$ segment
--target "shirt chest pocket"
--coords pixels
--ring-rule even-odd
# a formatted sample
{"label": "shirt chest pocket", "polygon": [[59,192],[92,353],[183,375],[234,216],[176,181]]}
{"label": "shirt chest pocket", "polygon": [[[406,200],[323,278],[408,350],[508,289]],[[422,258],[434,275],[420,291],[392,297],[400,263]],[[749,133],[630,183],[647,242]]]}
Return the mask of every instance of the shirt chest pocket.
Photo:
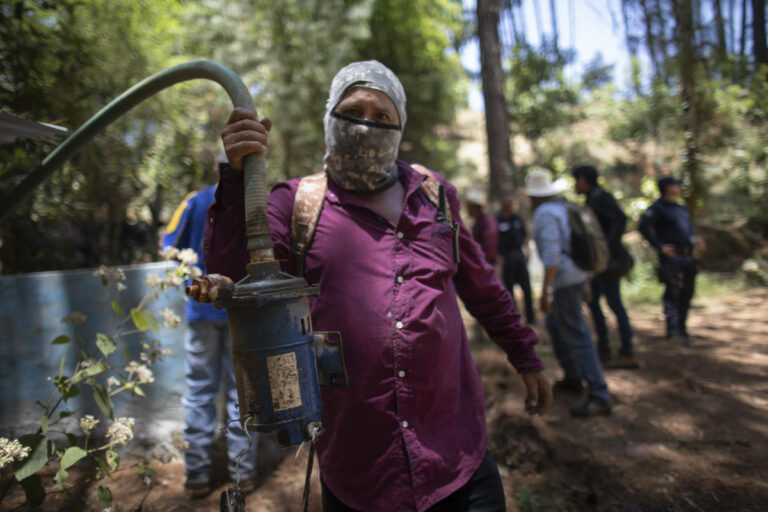
{"label": "shirt chest pocket", "polygon": [[454,254],[454,248],[455,232],[450,225],[440,222],[435,222],[431,227],[430,245],[432,252],[430,258],[433,270],[439,273],[443,273],[451,276],[455,274],[457,270],[457,263]]}

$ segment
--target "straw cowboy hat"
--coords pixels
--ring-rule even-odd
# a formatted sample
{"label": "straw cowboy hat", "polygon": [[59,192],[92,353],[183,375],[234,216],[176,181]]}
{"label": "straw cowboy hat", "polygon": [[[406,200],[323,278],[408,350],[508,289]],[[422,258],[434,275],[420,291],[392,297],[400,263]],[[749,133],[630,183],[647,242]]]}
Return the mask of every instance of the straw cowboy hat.
{"label": "straw cowboy hat", "polygon": [[477,189],[472,189],[467,191],[465,197],[465,201],[468,203],[475,204],[481,206],[485,206],[487,199],[486,193],[484,191]]}
{"label": "straw cowboy hat", "polygon": [[561,178],[552,182],[550,173],[546,169],[538,168],[529,172],[525,179],[525,193],[531,197],[547,197],[554,196],[564,191],[568,186],[567,180]]}

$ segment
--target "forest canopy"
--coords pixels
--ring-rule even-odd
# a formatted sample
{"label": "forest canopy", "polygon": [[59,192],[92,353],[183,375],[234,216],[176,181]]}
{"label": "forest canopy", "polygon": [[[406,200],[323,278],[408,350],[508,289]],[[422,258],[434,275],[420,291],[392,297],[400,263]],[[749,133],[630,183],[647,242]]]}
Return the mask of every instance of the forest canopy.
{"label": "forest canopy", "polygon": [[[252,91],[259,113],[274,119],[268,163],[270,182],[319,171],[323,152],[322,115],[329,82],[338,69],[352,60],[378,59],[395,71],[407,89],[409,118],[399,156],[407,161],[423,163],[451,177],[486,180],[492,198],[515,189],[530,166],[545,166],[564,176],[573,165],[591,162],[601,170],[604,180],[634,217],[656,194],[652,180],[667,173],[684,178],[688,205],[713,238],[738,232],[744,258],[764,243],[768,230],[766,179],[768,84],[764,0],[619,0],[591,3],[611,14],[633,68],[628,87],[622,87],[613,68],[596,55],[578,76],[571,71],[579,49],[568,47],[558,30],[583,2],[571,2],[419,0],[285,0],[278,2],[259,0],[1,0],[0,5],[0,106],[4,112],[76,129],[105,104],[140,80],[171,65],[195,59],[214,59],[237,72]],[[128,113],[80,152],[0,225],[0,270],[3,274],[155,260],[158,236],[174,208],[191,191],[216,182],[212,167],[222,147],[217,137],[232,107],[217,85],[199,80],[167,89]],[[57,140],[20,139],[0,147],[0,194],[10,191],[57,145]],[[467,89],[482,83],[486,108],[498,125],[467,124],[460,114],[467,109]],[[460,52],[479,41],[483,52],[489,43],[499,57],[484,60],[482,72],[476,75],[462,68]],[[477,173],[478,163],[459,156],[462,144],[488,138],[488,176]],[[526,27],[524,9],[549,7],[550,27]],[[495,68],[497,85],[487,90]]]}

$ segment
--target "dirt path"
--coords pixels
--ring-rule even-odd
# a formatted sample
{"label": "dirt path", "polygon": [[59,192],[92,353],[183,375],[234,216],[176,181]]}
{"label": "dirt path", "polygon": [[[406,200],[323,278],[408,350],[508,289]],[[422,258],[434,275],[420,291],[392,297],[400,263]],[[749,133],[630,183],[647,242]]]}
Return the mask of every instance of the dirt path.
{"label": "dirt path", "polygon": [[[522,389],[503,355],[492,348],[479,350],[475,356],[484,378],[489,432],[489,447],[500,466],[510,510],[533,511],[768,511],[768,290],[751,290],[721,299],[697,299],[689,327],[696,336],[691,347],[683,347],[663,339],[659,307],[636,309],[631,313],[641,370],[612,370],[605,374],[617,404],[611,417],[580,420],[571,418],[567,409],[578,397],[558,395],[553,411],[544,418],[528,419],[522,409]],[[203,500],[189,501],[183,495],[182,462],[154,463],[149,488],[137,470],[124,456],[124,468],[115,475],[115,482],[107,482],[121,510],[166,511],[218,511],[218,492]],[[296,458],[265,435],[261,448],[261,487],[247,498],[248,511],[275,511],[300,510],[306,450]],[[542,340],[540,351],[553,381],[560,375],[547,339]],[[50,496],[43,510],[68,510],[64,495]],[[310,511],[320,511],[318,473],[314,472]],[[94,488],[83,490],[87,509],[98,509]],[[18,492],[0,504],[0,510],[11,510],[19,501]]]}

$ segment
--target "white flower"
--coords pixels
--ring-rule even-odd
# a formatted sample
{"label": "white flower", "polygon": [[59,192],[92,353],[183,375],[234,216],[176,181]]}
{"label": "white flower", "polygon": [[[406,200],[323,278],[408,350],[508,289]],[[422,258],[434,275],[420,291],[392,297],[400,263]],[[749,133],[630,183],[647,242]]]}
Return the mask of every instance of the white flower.
{"label": "white flower", "polygon": [[108,429],[106,435],[107,437],[112,439],[112,442],[124,445],[133,438],[133,427],[135,422],[134,418],[128,417],[124,417],[120,418],[117,418],[113,424]]}
{"label": "white flower", "polygon": [[94,429],[99,422],[99,420],[95,419],[92,415],[87,415],[80,419],[79,423],[81,430],[87,434]]}
{"label": "white flower", "polygon": [[140,364],[135,361],[130,361],[128,365],[125,367],[125,371],[129,373],[129,380],[134,373],[137,379],[138,384],[150,383],[154,381],[153,372],[144,364]]}
{"label": "white flower", "polygon": [[178,253],[176,257],[180,260],[182,264],[187,265],[193,265],[197,263],[199,259],[197,253],[193,249],[189,248],[185,248]]}
{"label": "white flower", "polygon": [[166,307],[161,313],[164,323],[168,327],[176,327],[180,322],[180,317],[174,313],[171,309]]}
{"label": "white flower", "polygon": [[169,286],[176,287],[180,286],[183,282],[183,279],[174,273],[170,272],[166,274],[165,283]]}
{"label": "white flower", "polygon": [[107,267],[103,265],[96,269],[93,273],[94,276],[101,277],[105,280],[109,281],[110,280],[125,281],[126,277],[124,273],[121,269],[114,267]]}
{"label": "white flower", "polygon": [[203,274],[200,268],[196,266],[191,266],[188,273],[190,277],[194,278],[195,277],[199,277]]}
{"label": "white flower", "polygon": [[127,289],[127,286],[120,282],[119,282],[116,287],[118,291],[123,291],[123,290]]}
{"label": "white flower", "polygon": [[138,383],[141,384],[154,382],[154,378],[153,373],[146,365],[141,365],[137,368],[136,372]]}
{"label": "white flower", "polygon": [[67,316],[62,318],[60,322],[66,323],[70,323],[73,325],[80,325],[84,324],[87,320],[87,316],[82,313],[77,311],[73,311]]}
{"label": "white flower", "polygon": [[115,377],[114,376],[110,376],[107,380],[106,382],[108,387],[117,386],[121,385],[120,384],[120,381]]}
{"label": "white flower", "polygon": [[163,284],[163,281],[158,275],[154,274],[148,274],[146,283],[148,287],[152,288],[159,287]]}
{"label": "white flower", "polygon": [[18,440],[10,440],[0,436],[0,468],[4,467],[15,460],[20,461],[26,458],[30,452],[30,448],[21,445]]}
{"label": "white flower", "polygon": [[169,260],[175,259],[179,253],[178,249],[172,246],[170,246],[161,250],[160,254],[164,259]]}

